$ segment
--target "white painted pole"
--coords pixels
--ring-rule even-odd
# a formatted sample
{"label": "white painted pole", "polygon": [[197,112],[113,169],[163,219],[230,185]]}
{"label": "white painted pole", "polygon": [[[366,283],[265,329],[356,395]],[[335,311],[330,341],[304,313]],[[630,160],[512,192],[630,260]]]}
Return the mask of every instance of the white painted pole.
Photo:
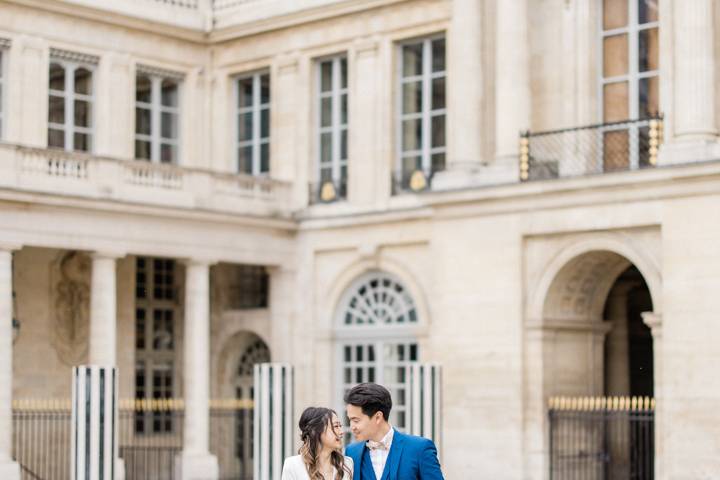
{"label": "white painted pole", "polygon": [[293,367],[287,364],[275,364],[265,363],[255,365],[254,370],[255,379],[254,404],[254,450],[253,454],[254,468],[254,479],[259,480],[280,480],[282,467],[285,458],[292,455],[293,418],[294,383],[293,378]]}

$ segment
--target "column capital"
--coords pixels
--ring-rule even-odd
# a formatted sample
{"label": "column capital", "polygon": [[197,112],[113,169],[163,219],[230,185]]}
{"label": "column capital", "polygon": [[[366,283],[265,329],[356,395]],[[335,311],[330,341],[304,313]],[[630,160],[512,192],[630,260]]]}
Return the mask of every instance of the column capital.
{"label": "column capital", "polygon": [[642,312],[641,315],[643,321],[651,330],[652,335],[654,339],[661,337],[662,333],[662,315],[655,312],[649,311],[647,312]]}
{"label": "column capital", "polygon": [[93,260],[98,259],[118,259],[123,258],[127,256],[127,252],[116,250],[97,250],[90,252],[90,256]]}
{"label": "column capital", "polygon": [[10,242],[0,241],[0,252],[13,252],[22,249],[23,245],[20,243]]}
{"label": "column capital", "polygon": [[220,260],[216,258],[200,257],[192,257],[188,258],[182,258],[178,260],[187,267],[194,266],[203,266],[210,267],[219,263],[220,263]]}

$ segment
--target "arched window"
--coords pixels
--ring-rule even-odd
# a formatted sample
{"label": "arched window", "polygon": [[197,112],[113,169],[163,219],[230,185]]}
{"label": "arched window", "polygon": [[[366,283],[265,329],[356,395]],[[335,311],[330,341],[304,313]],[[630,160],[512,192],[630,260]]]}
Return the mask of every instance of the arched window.
{"label": "arched window", "polygon": [[416,330],[420,320],[415,302],[406,287],[393,275],[384,272],[374,271],[366,274],[357,279],[343,295],[336,312],[336,337],[338,342],[340,398],[354,385],[364,382],[374,382],[387,386],[393,397],[393,407],[390,417],[391,424],[402,430],[406,428],[406,367],[419,359],[419,349],[416,337]]}

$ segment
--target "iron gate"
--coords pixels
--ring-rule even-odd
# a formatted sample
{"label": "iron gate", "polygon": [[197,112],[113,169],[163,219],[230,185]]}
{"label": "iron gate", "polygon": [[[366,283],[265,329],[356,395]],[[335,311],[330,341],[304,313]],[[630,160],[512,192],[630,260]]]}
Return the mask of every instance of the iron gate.
{"label": "iron gate", "polygon": [[571,398],[562,397],[550,399],[549,417],[550,445],[550,480],[654,480],[654,420],[655,400],[647,397]]}

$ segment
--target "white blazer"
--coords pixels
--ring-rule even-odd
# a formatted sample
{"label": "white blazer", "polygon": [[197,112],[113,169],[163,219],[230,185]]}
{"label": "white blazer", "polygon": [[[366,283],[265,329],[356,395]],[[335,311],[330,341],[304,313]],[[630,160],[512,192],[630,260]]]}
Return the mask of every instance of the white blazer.
{"label": "white blazer", "polygon": [[[281,480],[310,480],[304,463],[300,455],[290,457],[286,458],[283,466]],[[350,470],[352,473],[353,466],[353,462],[352,458],[345,456],[344,458],[345,464]],[[343,477],[343,480],[352,480],[352,474],[348,475],[346,471]],[[333,471],[333,476],[337,472]],[[334,476],[333,479],[325,479],[328,480],[334,480]]]}

